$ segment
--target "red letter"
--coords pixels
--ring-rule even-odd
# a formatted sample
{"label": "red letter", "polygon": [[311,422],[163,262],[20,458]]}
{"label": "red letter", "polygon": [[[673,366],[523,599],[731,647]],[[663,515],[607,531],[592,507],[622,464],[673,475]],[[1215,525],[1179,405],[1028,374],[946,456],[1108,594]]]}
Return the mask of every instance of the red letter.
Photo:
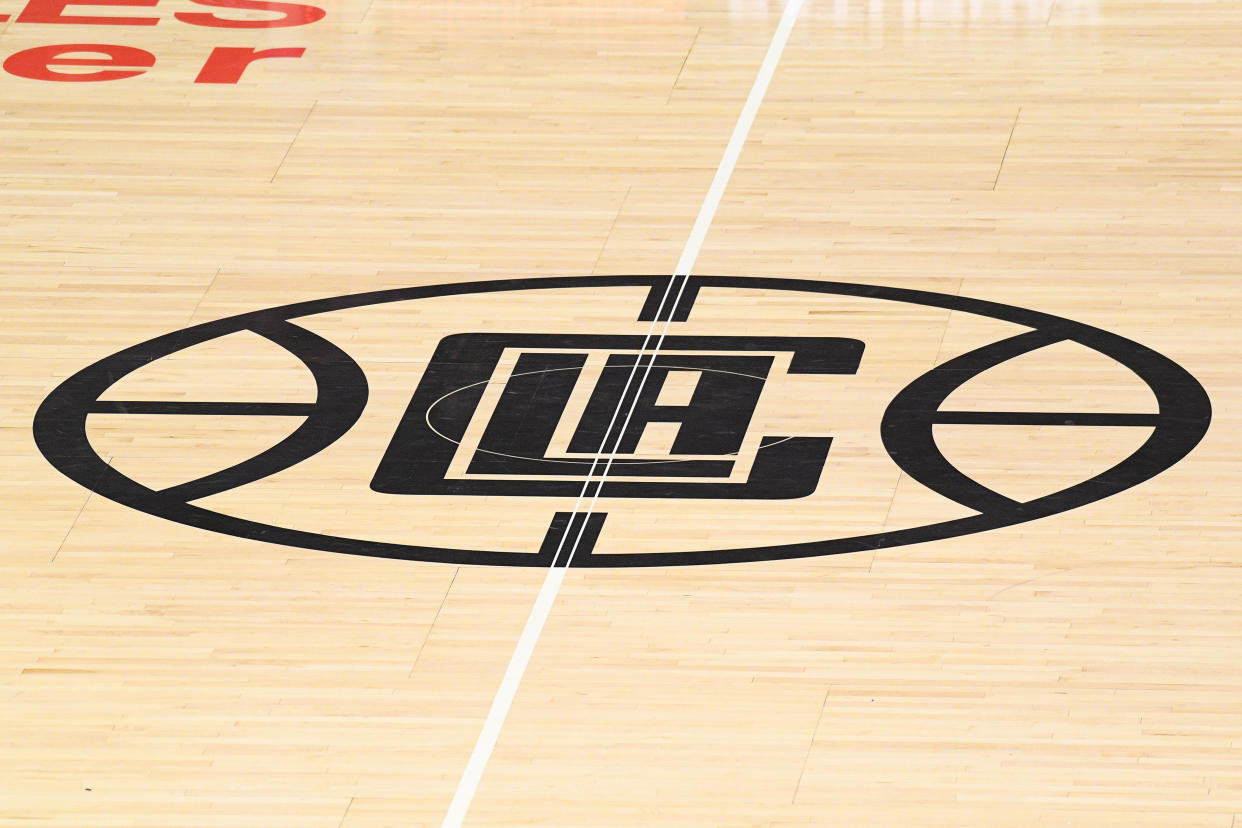
{"label": "red letter", "polygon": [[[155,64],[155,55],[141,49],[116,45],[96,44],[66,44],[32,48],[13,54],[3,63],[3,68],[11,74],[29,79],[68,82],[87,82],[123,79],[139,75]],[[141,68],[80,73],[67,73],[52,71],[51,66],[125,66]],[[107,55],[106,59],[87,57],[60,57],[74,53],[86,53]]]}
{"label": "red letter", "polygon": [[272,2],[268,0],[192,0],[197,4],[215,7],[276,12],[285,16],[279,18],[263,20],[222,18],[210,13],[175,13],[175,18],[183,22],[201,26],[225,28],[270,28],[298,26],[316,22],[324,17],[327,12],[315,6],[294,3]]}
{"label": "red letter", "polygon": [[293,58],[303,56],[305,47],[278,48],[259,51],[249,47],[217,47],[212,51],[194,83],[209,83],[236,84],[250,63],[261,59],[282,57]]}
{"label": "red letter", "polygon": [[155,7],[160,0],[30,0],[15,22],[25,23],[47,23],[152,26],[159,22],[159,18],[149,17],[122,17],[63,15],[65,7],[72,5]]}

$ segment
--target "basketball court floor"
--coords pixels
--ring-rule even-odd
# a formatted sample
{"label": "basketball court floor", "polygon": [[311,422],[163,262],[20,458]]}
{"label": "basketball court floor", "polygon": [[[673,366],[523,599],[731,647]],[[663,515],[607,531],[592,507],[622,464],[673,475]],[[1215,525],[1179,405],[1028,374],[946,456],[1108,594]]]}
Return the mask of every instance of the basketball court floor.
{"label": "basketball court floor", "polygon": [[983,826],[1242,827],[1242,336],[1242,6],[1230,0],[318,0],[314,6],[239,0],[7,0],[0,7],[0,312],[1,316],[0,825],[75,828],[403,828],[407,826]]}

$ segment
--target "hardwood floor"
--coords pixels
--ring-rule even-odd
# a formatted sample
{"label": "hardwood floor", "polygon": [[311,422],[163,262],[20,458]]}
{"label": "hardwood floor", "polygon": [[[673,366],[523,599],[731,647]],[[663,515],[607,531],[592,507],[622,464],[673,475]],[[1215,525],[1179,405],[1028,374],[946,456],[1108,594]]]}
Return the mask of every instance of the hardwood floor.
{"label": "hardwood floor", "polygon": [[[471,826],[1091,826],[1232,828],[1242,824],[1241,377],[1237,365],[1242,239],[1242,6],[1225,0],[806,0],[764,96],[680,301],[659,307],[774,35],[783,5],[749,0],[654,3],[336,0],[315,11],[278,4],[59,5],[38,0],[0,7],[0,374],[0,477],[6,542],[0,560],[0,825],[72,828],[392,828],[442,824],[557,550],[575,549],[464,822]],[[635,441],[626,451],[582,452],[579,433],[614,432],[610,417]],[[656,351],[643,392],[619,390],[637,355]],[[66,74],[142,71],[122,80],[65,81]]]}

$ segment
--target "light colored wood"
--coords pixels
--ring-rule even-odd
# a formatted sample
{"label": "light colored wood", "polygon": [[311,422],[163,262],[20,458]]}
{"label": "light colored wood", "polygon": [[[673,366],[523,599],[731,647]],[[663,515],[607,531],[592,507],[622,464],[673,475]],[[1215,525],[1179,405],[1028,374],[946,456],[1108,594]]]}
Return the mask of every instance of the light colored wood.
{"label": "light colored wood", "polygon": [[[1120,0],[811,0],[799,20],[695,269],[702,273],[855,281],[960,294],[1063,315],[1140,341],[1190,369],[1213,397],[1214,425],[1195,453],[1162,475],[1116,497],[1036,522],[947,541],[825,558],[707,567],[570,571],[467,820],[470,826],[1231,826],[1242,809],[1242,571],[1238,261],[1242,248],[1242,8],[1235,3]],[[46,43],[113,42],[158,55],[148,75],[109,83],[39,83],[0,73],[0,268],[4,549],[0,566],[0,825],[319,828],[439,825],[543,575],[538,569],[468,567],[344,556],[227,537],[159,520],[94,495],[62,477],[37,454],[29,426],[38,403],[65,377],[121,348],[188,324],[300,300],[385,288],[489,278],[672,271],[781,9],[747,0],[645,4],[341,1],[306,28],[225,31],[174,22],[191,4],[84,12],[159,16],[156,28],[0,23],[2,56]],[[946,504],[898,471],[879,446],[878,416],[897,389],[935,364],[995,339],[1003,324],[931,309],[853,316],[845,299],[790,305],[756,299],[757,324],[817,333],[831,311],[835,334],[877,342],[858,378],[800,378],[758,412],[763,422],[835,435],[812,521],[803,502],[736,503],[730,518],[675,502],[615,502],[599,552],[804,539],[828,518],[839,529],[913,525],[945,515]],[[414,526],[443,543],[529,550],[548,514],[498,497],[481,506],[371,494],[365,484],[438,337],[474,329],[643,332],[627,310],[642,291],[615,289],[584,299],[444,301],[434,310],[366,309],[308,321],[368,369],[373,402],[352,434],[301,468],[211,499],[221,509],[402,541]],[[1131,450],[1134,433],[950,430],[937,434],[962,468],[1001,491],[1039,492],[1085,475]],[[289,423],[202,418],[189,442],[167,418],[92,416],[91,438],[118,470],[169,485],[270,444]],[[237,338],[153,366],[112,389],[112,399],[312,399],[313,385],[283,354]],[[1150,410],[1150,395],[1085,352],[1066,352],[962,390],[956,406]],[[191,84],[206,54],[215,46],[307,46],[304,58],[256,63],[236,86]],[[705,295],[696,333],[737,333],[736,310]]]}

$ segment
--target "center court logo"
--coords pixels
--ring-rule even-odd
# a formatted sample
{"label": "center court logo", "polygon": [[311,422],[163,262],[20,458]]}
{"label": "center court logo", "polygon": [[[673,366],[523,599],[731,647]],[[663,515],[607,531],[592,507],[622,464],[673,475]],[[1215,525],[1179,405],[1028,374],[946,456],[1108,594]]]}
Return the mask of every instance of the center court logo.
{"label": "center court logo", "polygon": [[[67,477],[115,501],[176,522],[240,537],[353,554],[470,564],[548,566],[570,532],[578,539],[574,567],[706,564],[826,555],[955,537],[1042,518],[1108,497],[1162,473],[1192,450],[1207,430],[1211,409],[1206,393],[1188,371],[1142,345],[1099,329],[1036,311],[938,293],[844,283],[727,277],[612,276],[491,281],[403,289],[304,302],[205,323],[128,348],[80,371],[48,395],[34,419],[35,440],[46,458]],[[1051,491],[1016,495],[960,469],[937,442],[938,429],[997,429],[1068,433],[1084,429],[1143,438],[1121,456]],[[196,446],[206,424],[257,421],[291,423],[279,440],[237,461],[168,485],[125,473],[97,451],[95,422],[124,433],[154,421],[178,423],[172,439]],[[160,367],[237,337],[290,355],[313,378],[314,400],[197,398],[159,389]],[[1057,388],[1019,387],[1036,405],[953,406],[978,379],[1008,365],[1054,365],[1071,350],[1121,372],[1127,391],[1142,390],[1153,403],[1142,410],[1052,407],[1041,401]],[[908,519],[889,510],[867,516],[867,485],[889,493],[904,479],[924,494]],[[937,359],[949,318],[977,321],[991,338]],[[670,513],[703,539],[653,544],[633,540]],[[520,515],[504,548],[475,549],[489,514]],[[426,518],[474,515],[458,535]],[[384,538],[358,515],[370,513],[393,525]],[[598,499],[588,516],[574,501],[587,490]],[[465,331],[448,325],[473,309],[478,315]],[[330,460],[334,471],[327,483],[309,470]],[[123,394],[136,379],[146,383],[139,399]],[[375,330],[391,332],[370,346],[358,343]],[[543,331],[530,331],[533,308]],[[927,521],[928,500],[940,513]],[[262,498],[244,495],[266,485]]]}

